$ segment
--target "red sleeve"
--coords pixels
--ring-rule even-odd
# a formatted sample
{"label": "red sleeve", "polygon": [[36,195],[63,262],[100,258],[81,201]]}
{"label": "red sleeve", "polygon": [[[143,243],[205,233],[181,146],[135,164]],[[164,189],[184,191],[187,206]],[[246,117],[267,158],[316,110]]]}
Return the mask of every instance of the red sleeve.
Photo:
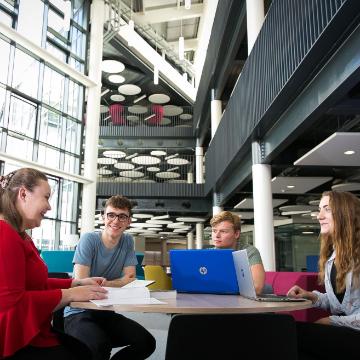
{"label": "red sleeve", "polygon": [[67,289],[71,287],[71,282],[72,284],[73,279],[69,278],[71,279],[52,278],[48,278],[47,281],[47,288],[50,289]]}
{"label": "red sleeve", "polygon": [[61,289],[46,290],[46,282],[47,274],[46,267],[35,257],[28,256],[26,244],[24,240],[9,225],[0,220],[0,358],[11,355],[21,348],[29,344],[32,339],[45,329],[49,327],[53,310],[61,300]]}

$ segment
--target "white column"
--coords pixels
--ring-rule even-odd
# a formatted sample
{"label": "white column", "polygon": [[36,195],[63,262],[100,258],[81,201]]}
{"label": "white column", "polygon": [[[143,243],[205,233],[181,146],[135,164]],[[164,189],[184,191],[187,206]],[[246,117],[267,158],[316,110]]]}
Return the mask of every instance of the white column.
{"label": "white column", "polygon": [[196,223],[196,249],[201,249],[203,248],[204,230],[204,224],[202,223]]}
{"label": "white column", "polygon": [[193,232],[189,232],[188,234],[187,232],[187,249],[194,249],[194,236]]}
{"label": "white column", "polygon": [[203,148],[199,146],[196,146],[195,152],[196,162],[196,182],[197,184],[201,184],[204,183],[203,156]]}
{"label": "white column", "polygon": [[251,51],[263,24],[265,16],[264,7],[264,0],[246,0],[247,24],[248,49],[248,55]]}
{"label": "white column", "polygon": [[194,182],[194,179],[193,172],[191,171],[187,173],[187,183],[189,183],[189,184]]}
{"label": "white column", "polygon": [[215,192],[213,192],[213,206],[212,210],[213,216],[214,216],[220,213],[223,209],[219,204],[219,194]]}
{"label": "white column", "polygon": [[254,164],[252,167],[253,191],[254,215],[254,234],[255,232],[254,244],[260,252],[263,262],[266,271],[276,271],[275,258],[274,233],[273,220],[272,192],[271,187],[271,166],[264,164]]}
{"label": "white column", "polygon": [[98,147],[99,129],[100,107],[101,85],[101,66],[103,51],[104,5],[104,1],[100,0],[92,0],[90,19],[91,24],[89,55],[89,78],[95,82],[96,86],[88,88],[88,95],[86,111],[87,116],[85,130],[84,170],[84,176],[93,182],[83,185],[81,216],[81,233],[94,230],[94,221],[96,202],[96,177],[97,169]]}
{"label": "white column", "polygon": [[221,120],[222,114],[222,104],[221,100],[217,100],[213,99],[211,101],[211,138],[213,138],[217,129],[218,126]]}

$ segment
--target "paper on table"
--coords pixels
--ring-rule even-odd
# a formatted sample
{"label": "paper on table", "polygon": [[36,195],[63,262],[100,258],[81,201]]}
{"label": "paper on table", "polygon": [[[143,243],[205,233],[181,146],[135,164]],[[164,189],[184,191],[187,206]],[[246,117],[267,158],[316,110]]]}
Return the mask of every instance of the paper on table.
{"label": "paper on table", "polygon": [[127,288],[131,288],[146,287],[151,284],[155,282],[154,280],[141,280],[137,279],[133,281],[123,286],[122,285],[122,289]]}
{"label": "paper on table", "polygon": [[120,304],[163,304],[165,303],[153,298],[151,298],[149,290],[145,287],[123,288],[119,288],[105,287],[108,291],[107,295],[108,299],[98,300],[89,300],[93,303],[98,306],[108,306]]}

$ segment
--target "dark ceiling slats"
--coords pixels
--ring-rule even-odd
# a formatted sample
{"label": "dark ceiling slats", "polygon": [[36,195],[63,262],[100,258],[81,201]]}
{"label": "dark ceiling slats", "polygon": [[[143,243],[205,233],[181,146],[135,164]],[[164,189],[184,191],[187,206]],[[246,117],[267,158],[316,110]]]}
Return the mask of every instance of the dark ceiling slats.
{"label": "dark ceiling slats", "polygon": [[248,144],[252,136],[257,137],[263,134],[275,123],[279,116],[300,92],[307,82],[336,49],[337,41],[351,30],[349,26],[358,15],[359,2],[352,0],[323,1],[303,0],[283,0],[274,2],[270,8],[257,41],[245,64],[240,78],[227,105],[220,124],[207,152],[206,159],[207,179],[206,192],[215,187],[220,177],[224,175],[231,166],[233,161],[240,161],[239,157],[245,151],[251,151],[250,147],[245,148],[244,144]]}

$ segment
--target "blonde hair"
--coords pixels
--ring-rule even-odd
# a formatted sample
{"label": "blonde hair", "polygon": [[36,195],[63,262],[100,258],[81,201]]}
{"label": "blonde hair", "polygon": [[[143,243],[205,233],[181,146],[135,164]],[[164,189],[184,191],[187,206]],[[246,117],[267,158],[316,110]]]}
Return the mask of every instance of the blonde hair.
{"label": "blonde hair", "polygon": [[332,234],[321,234],[319,265],[319,280],[323,284],[325,273],[325,265],[332,252],[336,250],[335,264],[337,272],[336,279],[336,292],[344,292],[346,285],[345,280],[346,274],[352,271],[355,284],[359,282],[360,266],[360,201],[353,193],[345,192],[329,191],[324,192],[322,196],[329,196],[329,207],[331,208],[334,225],[334,230]]}
{"label": "blonde hair", "polygon": [[210,224],[212,227],[224,221],[228,221],[233,224],[234,230],[234,231],[238,231],[237,230],[241,231],[241,221],[239,216],[237,215],[235,215],[229,211],[223,211],[213,217],[210,221]]}
{"label": "blonde hair", "polygon": [[22,168],[12,172],[7,175],[0,177],[0,212],[5,220],[23,237],[25,236],[25,232],[20,231],[22,219],[15,205],[17,197],[20,187],[24,187],[28,190],[32,192],[37,185],[39,185],[40,180],[48,181],[46,175],[40,171],[30,168]]}

